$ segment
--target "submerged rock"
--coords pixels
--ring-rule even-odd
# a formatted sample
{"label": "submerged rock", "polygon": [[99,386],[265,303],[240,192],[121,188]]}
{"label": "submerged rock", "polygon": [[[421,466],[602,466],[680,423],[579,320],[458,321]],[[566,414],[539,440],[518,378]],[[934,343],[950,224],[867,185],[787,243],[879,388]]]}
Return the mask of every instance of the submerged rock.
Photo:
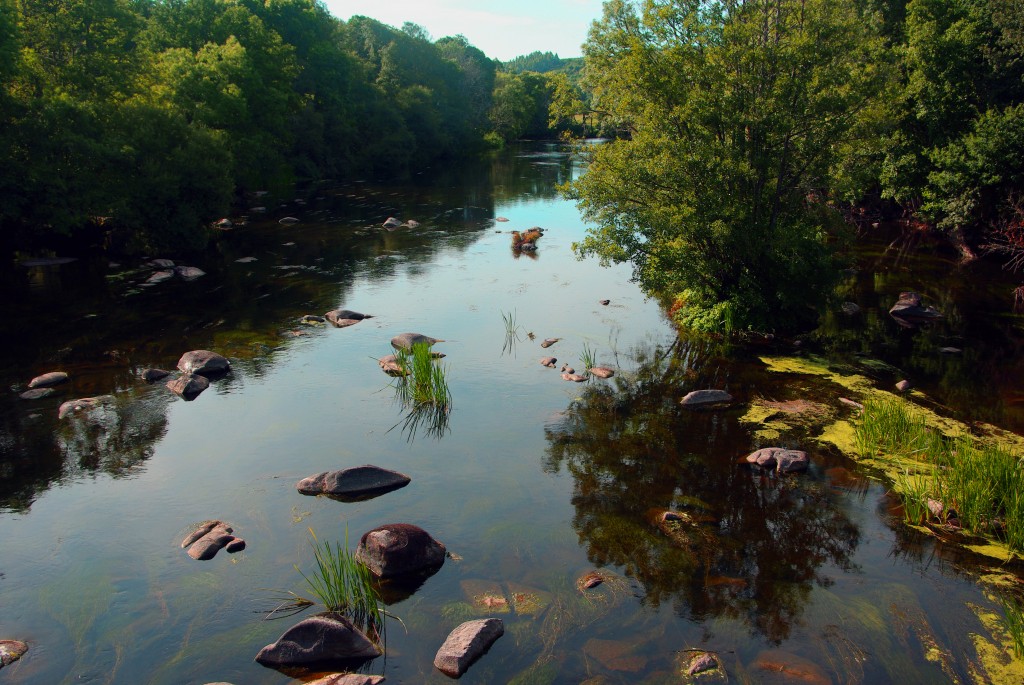
{"label": "submerged rock", "polygon": [[406,486],[411,480],[407,475],[372,465],[365,465],[336,471],[324,472],[301,480],[296,487],[300,493],[308,495],[326,495],[345,498],[366,498],[383,494]]}
{"label": "submerged rock", "polygon": [[43,388],[36,388],[27,390],[19,394],[19,398],[26,400],[32,400],[45,398],[55,394],[57,391],[51,387],[45,387]]}
{"label": "submerged rock", "polygon": [[187,401],[192,401],[210,386],[210,382],[206,377],[199,375],[186,373],[166,383],[167,388]]}
{"label": "submerged rock", "polygon": [[186,374],[197,374],[206,376],[219,374],[230,370],[230,362],[220,354],[207,350],[194,350],[184,353],[178,362],[177,369]]}
{"label": "submerged rock", "polygon": [[540,346],[543,348],[549,347],[562,339],[558,338],[548,338],[541,342]]}
{"label": "submerged rock", "polygon": [[373,317],[355,311],[344,309],[328,311],[324,316],[326,320],[336,327],[341,328],[353,325],[365,319]]}
{"label": "submerged rock", "polygon": [[496,640],[504,634],[503,622],[497,618],[486,618],[463,623],[452,631],[438,651],[434,660],[435,667],[448,676],[456,678],[464,674],[472,664],[484,654]]}
{"label": "submerged rock", "polygon": [[42,374],[31,379],[28,384],[28,388],[32,389],[50,387],[64,383],[68,381],[69,377],[67,373],[62,371],[55,371]]}
{"label": "submerged rock", "polygon": [[[761,652],[749,666],[749,670],[757,682],[802,683],[806,685],[831,685],[832,680],[821,666],[804,658],[778,649]],[[766,677],[772,677],[771,681],[762,680]]]}
{"label": "submerged rock", "polygon": [[402,349],[411,351],[414,345],[423,344],[430,346],[438,342],[444,342],[444,340],[434,338],[424,335],[416,333],[402,333],[392,338],[390,342],[393,347],[397,349]]}
{"label": "submerged rock", "polygon": [[387,355],[378,360],[379,365],[385,373],[391,376],[396,377],[408,376],[411,372],[409,371],[401,365],[396,355]]}
{"label": "submerged rock", "polygon": [[208,560],[213,558],[221,549],[226,548],[230,554],[245,548],[244,540],[233,535],[233,529],[227,524],[218,520],[210,520],[202,523],[182,541],[181,548],[188,548],[188,555],[197,560]]}
{"label": "submerged rock", "polygon": [[918,293],[911,291],[900,292],[898,300],[888,312],[891,316],[904,326],[910,326],[935,320],[944,316],[934,307],[921,305],[922,298]]}
{"label": "submerged rock", "polygon": [[758,450],[745,457],[743,461],[765,468],[774,470],[780,473],[789,473],[806,471],[809,465],[809,460],[806,452],[776,447],[771,447]]}
{"label": "submerged rock", "polygon": [[169,371],[157,368],[148,368],[141,372],[142,379],[148,382],[154,382],[162,379],[170,375]]}
{"label": "submerged rock", "polygon": [[732,402],[733,398],[730,394],[722,390],[712,389],[702,389],[693,391],[684,396],[680,402],[681,405],[691,407],[727,403]]}
{"label": "submerged rock", "polygon": [[340,613],[327,613],[305,619],[286,631],[273,643],[260,650],[255,659],[260,664],[271,668],[308,667],[344,664],[354,666],[376,658],[383,653],[347,618]]}
{"label": "submerged rock", "polygon": [[67,401],[61,404],[58,410],[58,418],[62,419],[72,414],[82,412],[89,411],[113,401],[113,396],[109,395],[103,395],[94,397],[81,398]]}
{"label": "submerged rock", "polygon": [[563,372],[561,376],[563,380],[574,382],[584,382],[588,380],[588,377],[583,375],[572,373]]}
{"label": "submerged rock", "polygon": [[383,676],[357,673],[335,673],[317,679],[304,684],[307,685],[378,685],[386,680]]}
{"label": "submerged rock", "polygon": [[444,545],[433,538],[427,532],[415,525],[402,523],[384,524],[366,533],[360,539],[355,555],[356,560],[363,564],[376,576],[382,578],[390,578],[422,574],[426,575],[433,574],[443,565],[446,551]]}

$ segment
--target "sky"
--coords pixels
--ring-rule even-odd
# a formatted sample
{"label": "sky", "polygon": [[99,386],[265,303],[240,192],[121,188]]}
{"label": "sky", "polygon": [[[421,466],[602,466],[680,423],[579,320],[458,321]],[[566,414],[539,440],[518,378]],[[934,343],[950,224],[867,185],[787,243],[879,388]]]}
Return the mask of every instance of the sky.
{"label": "sky", "polygon": [[602,15],[602,0],[443,0],[323,0],[334,16],[347,22],[352,15],[363,15],[400,29],[407,20],[426,28],[432,40],[460,34],[489,57],[504,61],[536,51],[556,53],[560,58],[581,57],[580,46],[586,39],[591,23]]}

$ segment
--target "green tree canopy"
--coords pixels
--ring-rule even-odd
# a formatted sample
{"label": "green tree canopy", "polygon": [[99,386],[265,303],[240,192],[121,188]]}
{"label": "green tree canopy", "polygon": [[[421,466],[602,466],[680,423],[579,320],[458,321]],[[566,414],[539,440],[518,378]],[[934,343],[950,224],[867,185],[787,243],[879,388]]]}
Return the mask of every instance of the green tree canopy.
{"label": "green tree canopy", "polygon": [[576,248],[579,255],[633,263],[634,277],[646,291],[674,299],[682,322],[701,329],[753,328],[768,330],[807,324],[830,291],[835,272],[831,265],[826,204],[831,190],[855,186],[847,171],[851,157],[869,152],[859,146],[875,113],[875,100],[886,75],[879,58],[882,44],[852,1],[798,0],[646,1],[638,11],[630,2],[610,0],[585,45],[586,76],[596,107],[627,123],[629,137],[595,148],[588,173],[568,189],[594,227]]}

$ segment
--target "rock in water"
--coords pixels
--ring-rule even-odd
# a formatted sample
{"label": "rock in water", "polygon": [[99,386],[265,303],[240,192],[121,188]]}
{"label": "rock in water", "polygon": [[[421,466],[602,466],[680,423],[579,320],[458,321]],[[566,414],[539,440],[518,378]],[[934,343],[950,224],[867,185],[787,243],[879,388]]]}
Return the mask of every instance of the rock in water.
{"label": "rock in water", "polygon": [[141,377],[148,382],[153,382],[164,378],[170,374],[170,372],[159,368],[148,368],[141,373]]}
{"label": "rock in water", "polygon": [[187,401],[192,401],[200,394],[210,386],[210,382],[205,376],[189,374],[186,373],[166,383],[166,386],[173,392]]}
{"label": "rock in water", "polygon": [[206,350],[194,350],[185,353],[179,360],[177,368],[185,374],[214,375],[225,372],[230,370],[230,362],[220,354]]}
{"label": "rock in water", "polygon": [[393,523],[384,525],[367,532],[361,537],[354,557],[378,577],[383,578],[433,574],[444,564],[446,548],[421,528],[411,524]]}
{"label": "rock in water", "polygon": [[196,267],[186,266],[177,266],[174,270],[176,274],[184,280],[189,281],[194,280],[205,275],[207,273]]}
{"label": "rock in water", "polygon": [[30,380],[27,387],[31,389],[39,388],[50,387],[64,383],[68,381],[69,377],[67,373],[62,371],[53,371],[37,376]]}
{"label": "rock in water", "polygon": [[80,412],[87,411],[103,406],[113,401],[113,396],[107,395],[83,398],[68,401],[61,404],[58,410],[58,418],[62,419],[69,415]]}
{"label": "rock in water", "polygon": [[921,297],[918,293],[911,291],[900,292],[898,300],[889,311],[890,315],[904,326],[911,326],[941,318],[942,314],[934,307],[921,305]]}
{"label": "rock in water", "polygon": [[758,450],[750,454],[743,460],[747,463],[769,469],[773,469],[780,473],[786,473],[806,471],[809,465],[809,460],[806,452],[776,447],[771,447]]}
{"label": "rock in water", "polygon": [[322,494],[335,497],[357,499],[380,495],[403,487],[412,481],[407,475],[372,465],[365,465],[336,471],[322,473],[303,479],[296,486],[300,493],[308,495],[317,495]]}
{"label": "rock in water", "polygon": [[557,360],[555,357],[545,357],[540,360],[540,364],[550,368],[554,368],[556,364]]}
{"label": "rock in water", "polygon": [[362,674],[358,673],[334,673],[317,679],[304,685],[378,685],[386,680],[383,676]]}
{"label": "rock in water", "polygon": [[610,378],[614,375],[614,371],[606,367],[599,367],[593,367],[588,370],[590,374],[596,377],[604,379]]}
{"label": "rock in water", "polygon": [[28,647],[27,643],[21,641],[8,639],[4,639],[0,641],[0,668],[8,665],[19,659],[28,651]]}
{"label": "rock in water", "polygon": [[382,227],[389,229],[395,229],[401,226],[401,222],[397,219],[393,217],[388,217],[382,225]]}
{"label": "rock in water", "polygon": [[197,560],[210,560],[225,546],[230,554],[245,548],[244,540],[233,535],[233,529],[223,521],[211,520],[199,524],[197,528],[185,538],[181,544],[181,548],[188,548],[188,555]]}
{"label": "rock in water", "polygon": [[346,617],[337,613],[328,613],[305,619],[288,630],[275,642],[263,648],[254,659],[259,663],[272,668],[311,667],[330,665],[358,665],[381,655],[381,651]]}
{"label": "rock in water", "polygon": [[722,390],[710,389],[703,389],[690,392],[679,401],[681,405],[690,407],[731,402],[733,398],[730,394]]}
{"label": "rock in water", "polygon": [[352,325],[367,318],[373,318],[368,315],[345,309],[339,309],[328,312],[324,315],[325,319],[331,323],[336,327],[340,328]]}
{"label": "rock in water", "polygon": [[48,387],[43,388],[35,388],[27,390],[19,394],[19,398],[26,400],[42,399],[51,396],[57,392],[54,388]]}
{"label": "rock in water", "polygon": [[430,346],[438,342],[445,342],[441,339],[437,339],[424,335],[416,333],[403,333],[396,336],[391,339],[391,344],[394,348],[407,350],[411,351],[414,345],[423,344]]}
{"label": "rock in water", "polygon": [[463,623],[452,631],[436,654],[434,661],[434,666],[450,677],[457,678],[464,674],[472,663],[485,653],[490,647],[504,632],[503,622],[497,618],[487,618]]}

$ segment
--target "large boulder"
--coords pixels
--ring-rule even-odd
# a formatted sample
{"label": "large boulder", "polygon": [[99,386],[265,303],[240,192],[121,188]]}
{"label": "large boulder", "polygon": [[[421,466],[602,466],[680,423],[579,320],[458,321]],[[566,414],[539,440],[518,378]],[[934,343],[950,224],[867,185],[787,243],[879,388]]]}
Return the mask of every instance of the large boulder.
{"label": "large boulder", "polygon": [[204,376],[185,373],[173,380],[167,382],[166,385],[170,390],[187,401],[193,400],[200,394],[210,386],[210,381]]}
{"label": "large boulder", "polygon": [[263,648],[254,658],[259,664],[273,668],[305,667],[309,668],[332,665],[358,665],[382,655],[381,650],[375,645],[346,617],[337,613],[327,613],[305,619],[288,630],[275,642]]}
{"label": "large boulder", "polygon": [[305,478],[296,485],[300,493],[308,495],[324,495],[346,499],[363,499],[383,494],[403,487],[411,481],[410,477],[400,473],[372,465],[365,465],[336,471],[325,472]]}
{"label": "large boulder", "polygon": [[745,457],[744,462],[782,473],[800,472],[806,471],[809,465],[809,460],[806,452],[777,447],[771,447],[758,450]]}
{"label": "large boulder", "polygon": [[67,373],[62,371],[55,371],[42,374],[31,379],[28,384],[28,388],[32,389],[39,388],[50,387],[64,383],[68,381],[69,377]]}
{"label": "large boulder", "polygon": [[733,400],[732,396],[728,393],[722,390],[712,389],[703,389],[690,392],[681,399],[680,404],[687,407],[694,407],[728,403]]}
{"label": "large boulder", "polygon": [[176,367],[185,374],[197,374],[207,376],[220,374],[230,370],[230,362],[220,354],[207,350],[193,350],[183,354]]}
{"label": "large boulder", "polygon": [[452,631],[438,651],[434,660],[434,666],[450,677],[457,678],[464,674],[472,663],[485,653],[496,640],[504,634],[503,620],[496,618],[487,618],[465,622]]}
{"label": "large boulder", "polygon": [[360,540],[354,557],[379,578],[397,578],[421,575],[429,575],[437,571],[444,563],[446,547],[421,528],[411,524],[394,523],[383,525],[365,533]]}
{"label": "large boulder", "polygon": [[397,349],[412,350],[414,345],[423,344],[430,346],[438,342],[444,342],[443,340],[416,333],[403,333],[396,336],[391,339],[391,345]]}
{"label": "large boulder", "polygon": [[898,300],[888,312],[891,316],[903,325],[913,325],[935,320],[944,316],[934,307],[921,305],[921,297],[918,293],[910,291],[900,292]]}
{"label": "large boulder", "polygon": [[181,544],[181,548],[188,548],[187,554],[195,560],[210,560],[222,549],[226,548],[229,553],[234,553],[245,548],[245,543],[243,539],[233,535],[233,529],[227,524],[218,520],[210,520],[199,524],[194,531],[187,536]]}
{"label": "large boulder", "polygon": [[0,640],[0,668],[10,664],[19,659],[28,651],[28,645],[24,642],[16,640],[6,639]]}

